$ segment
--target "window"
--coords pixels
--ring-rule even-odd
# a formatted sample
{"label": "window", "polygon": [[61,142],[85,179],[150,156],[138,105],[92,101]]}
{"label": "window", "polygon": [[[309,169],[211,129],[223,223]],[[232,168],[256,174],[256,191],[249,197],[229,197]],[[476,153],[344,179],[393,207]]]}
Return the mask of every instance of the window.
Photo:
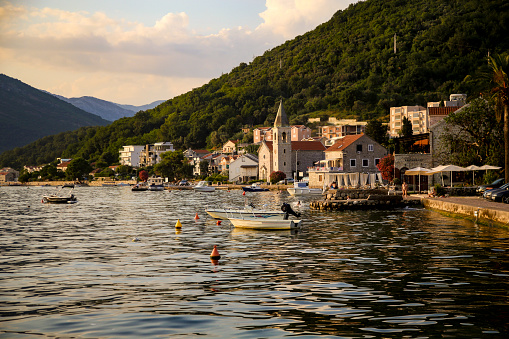
{"label": "window", "polygon": [[318,179],[319,182],[323,181],[323,179],[322,175],[320,175],[319,174]]}
{"label": "window", "polygon": [[374,161],[375,161],[375,165],[378,165],[380,162],[380,158],[375,158]]}
{"label": "window", "polygon": [[282,142],[285,142],[286,144],[287,140],[286,132],[283,132],[282,135]]}
{"label": "window", "polygon": [[369,144],[368,147],[368,151],[372,152],[373,150],[374,152],[374,145],[373,144]]}
{"label": "window", "polygon": [[362,152],[362,144],[357,144],[356,147],[357,152]]}
{"label": "window", "polygon": [[362,159],[362,167],[369,167],[369,159]]}
{"label": "window", "polygon": [[283,149],[283,153],[285,154],[286,153],[286,149]]}
{"label": "window", "polygon": [[356,167],[356,159],[350,159],[350,167]]}
{"label": "window", "polygon": [[286,166],[286,162],[285,163],[284,161],[283,166]]}

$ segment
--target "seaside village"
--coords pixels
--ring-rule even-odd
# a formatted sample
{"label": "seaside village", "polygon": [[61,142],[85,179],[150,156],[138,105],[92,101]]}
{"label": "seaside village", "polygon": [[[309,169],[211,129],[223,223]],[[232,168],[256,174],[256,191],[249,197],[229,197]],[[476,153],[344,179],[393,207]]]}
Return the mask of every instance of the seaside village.
{"label": "seaside village", "polygon": [[[302,180],[308,181],[310,187],[358,188],[388,186],[388,182],[383,180],[382,174],[377,166],[382,158],[388,155],[388,150],[368,136],[364,134],[367,122],[329,117],[327,122],[319,119],[309,119],[309,123],[317,124],[316,136],[312,136],[312,130],[304,125],[290,125],[283,101],[281,101],[273,127],[244,128],[243,133],[253,133],[253,144],[259,146],[257,155],[247,153],[246,148],[250,144],[242,144],[231,139],[223,145],[222,149],[211,152],[203,149],[186,149],[183,154],[194,167],[193,176],[199,176],[212,173],[222,173],[228,176],[230,183],[243,184],[254,181],[268,182],[271,172],[280,171],[287,175],[283,183]],[[444,117],[464,107],[466,100],[466,94],[451,94],[448,102],[428,102],[427,107],[413,106],[391,107],[388,128],[389,137],[402,143],[401,130],[404,116],[412,123],[413,133],[410,139],[403,141],[413,143],[419,151],[408,154],[394,154],[395,176],[402,184],[405,180],[413,190],[427,191],[434,182],[442,182],[444,176],[404,176],[408,169],[419,167],[430,168],[440,165],[437,151],[447,149],[447,145],[440,145],[440,137],[445,125]],[[162,153],[175,150],[171,142],[159,142],[148,145],[125,145],[119,152],[120,165],[127,165],[136,169],[154,165],[160,161]],[[0,172],[0,182],[16,182],[20,173],[10,168],[3,168]],[[65,172],[71,159],[60,159],[57,169]],[[28,173],[39,170],[43,167],[24,166]],[[151,181],[161,184],[169,179],[152,177]],[[452,177],[447,177],[449,186],[454,178],[454,173]],[[91,178],[97,174],[98,169],[90,173]],[[116,166],[110,166],[114,172]]]}

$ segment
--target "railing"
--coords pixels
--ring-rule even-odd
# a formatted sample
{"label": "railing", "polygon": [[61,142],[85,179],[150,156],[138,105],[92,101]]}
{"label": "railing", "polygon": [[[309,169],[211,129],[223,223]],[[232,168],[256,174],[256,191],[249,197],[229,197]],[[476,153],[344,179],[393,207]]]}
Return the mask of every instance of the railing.
{"label": "railing", "polygon": [[342,172],[343,170],[343,168],[341,167],[321,167],[316,166],[312,167],[308,167],[308,171],[320,171],[337,172]]}

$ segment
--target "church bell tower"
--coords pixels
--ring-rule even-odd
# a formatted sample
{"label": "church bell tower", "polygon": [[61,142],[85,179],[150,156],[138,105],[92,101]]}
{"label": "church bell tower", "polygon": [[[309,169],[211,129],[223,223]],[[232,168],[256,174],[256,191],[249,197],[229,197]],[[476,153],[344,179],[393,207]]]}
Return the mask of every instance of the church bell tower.
{"label": "church bell tower", "polygon": [[273,151],[274,171],[281,171],[286,174],[286,178],[292,178],[291,149],[292,151],[291,142],[291,129],[284,109],[282,100],[281,99],[280,104],[274,124],[273,133]]}

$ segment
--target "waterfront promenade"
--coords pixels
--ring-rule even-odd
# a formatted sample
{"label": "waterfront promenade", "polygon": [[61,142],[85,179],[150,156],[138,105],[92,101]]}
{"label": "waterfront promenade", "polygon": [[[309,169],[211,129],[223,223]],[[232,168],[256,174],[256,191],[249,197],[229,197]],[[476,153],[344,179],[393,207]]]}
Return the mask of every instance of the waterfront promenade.
{"label": "waterfront promenade", "polygon": [[465,218],[480,223],[490,225],[496,225],[509,228],[509,204],[490,201],[477,196],[437,198],[439,197],[430,198],[426,195],[412,195],[407,199],[420,199],[425,208],[437,211],[452,216]]}

